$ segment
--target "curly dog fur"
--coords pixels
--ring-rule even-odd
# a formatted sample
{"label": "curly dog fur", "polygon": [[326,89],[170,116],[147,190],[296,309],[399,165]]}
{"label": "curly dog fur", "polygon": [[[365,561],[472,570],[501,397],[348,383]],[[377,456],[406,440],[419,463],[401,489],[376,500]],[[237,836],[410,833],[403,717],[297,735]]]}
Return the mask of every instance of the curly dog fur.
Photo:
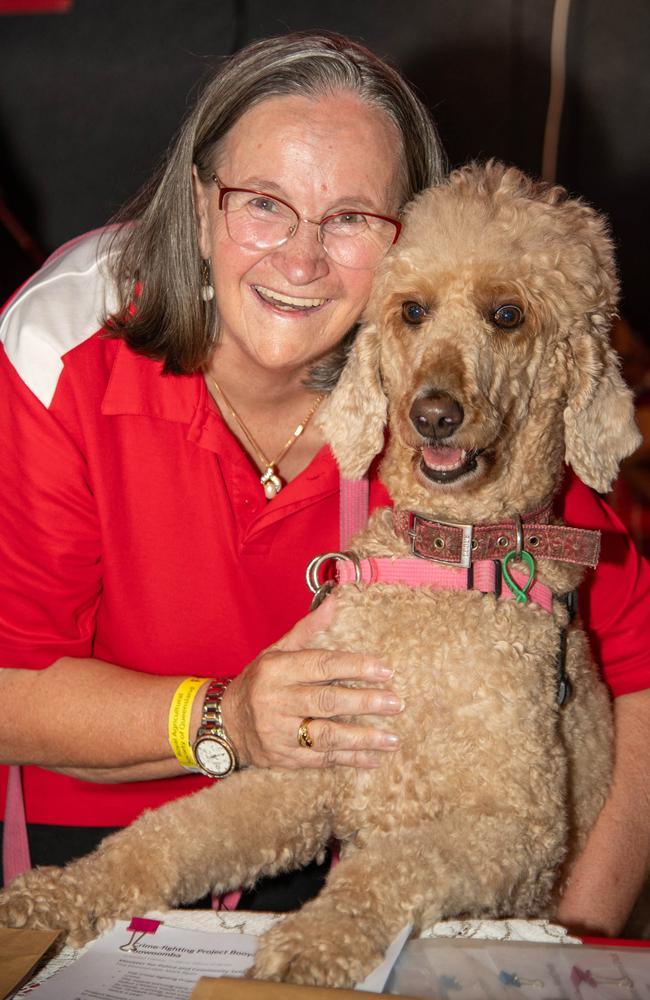
{"label": "curly dog fur", "polygon": [[[225,891],[311,861],[334,835],[342,842],[342,856],[319,897],[269,931],[259,944],[255,976],[343,987],[366,976],[405,921],[420,927],[453,915],[529,916],[552,912],[564,869],[585,838],[606,796],[611,768],[611,725],[609,699],[591,664],[584,635],[577,626],[569,629],[567,666],[575,695],[564,709],[557,705],[555,657],[568,612],[558,601],[550,614],[534,604],[521,605],[472,591],[453,592],[378,583],[369,587],[340,587],[335,622],[318,643],[330,649],[371,650],[394,668],[394,688],[407,704],[401,718],[389,720],[400,732],[402,751],[386,755],[378,770],[280,771],[248,770],[143,817],[64,870],[44,868],[20,877],[0,895],[0,923],[18,926],[59,926],[77,943],[108,926],[114,919],[196,899],[210,890]],[[554,495],[566,460],[583,480],[601,492],[608,488],[621,460],[638,444],[631,401],[607,339],[618,293],[612,247],[602,220],[586,205],[497,163],[457,170],[446,183],[421,194],[407,210],[403,237],[378,272],[371,302],[344,372],[319,419],[344,475],[358,478],[384,446],[385,427],[391,432],[380,472],[397,506],[458,522],[495,522],[535,509]],[[433,389],[460,403],[460,421],[445,444],[466,463],[457,477],[441,482],[426,464],[428,440],[414,426],[411,407]],[[407,555],[385,511],[378,511],[353,547],[361,555]],[[576,588],[582,572],[570,564],[539,559],[535,575],[559,596]],[[367,718],[366,724],[387,725],[385,718]]]}

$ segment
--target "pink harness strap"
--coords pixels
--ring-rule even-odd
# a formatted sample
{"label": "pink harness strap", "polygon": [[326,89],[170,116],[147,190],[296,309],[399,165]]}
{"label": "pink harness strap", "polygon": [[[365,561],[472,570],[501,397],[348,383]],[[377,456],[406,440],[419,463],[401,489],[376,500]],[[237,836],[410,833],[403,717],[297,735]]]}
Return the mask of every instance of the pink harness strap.
{"label": "pink harness strap", "polygon": [[3,883],[6,887],[13,879],[31,868],[22,790],[21,771],[18,765],[9,766],[3,830]]}
{"label": "pink harness strap", "polygon": [[[450,567],[415,558],[369,558],[352,561],[337,561],[335,570],[338,584],[361,582],[367,584],[380,583],[404,584],[411,587],[425,587],[464,591],[473,589],[485,593],[497,593],[502,600],[511,599],[515,596],[505,583],[501,584],[494,560],[483,560],[473,563],[471,570],[458,567]],[[527,597],[551,614],[553,603],[553,594],[548,586],[535,581],[527,592]],[[510,574],[515,583],[522,589],[528,579],[527,574],[510,569]]]}
{"label": "pink harness strap", "polygon": [[340,482],[340,544],[342,552],[346,550],[352,537],[365,528],[368,520],[369,504],[369,482],[367,476],[360,479],[352,480],[341,477]]}

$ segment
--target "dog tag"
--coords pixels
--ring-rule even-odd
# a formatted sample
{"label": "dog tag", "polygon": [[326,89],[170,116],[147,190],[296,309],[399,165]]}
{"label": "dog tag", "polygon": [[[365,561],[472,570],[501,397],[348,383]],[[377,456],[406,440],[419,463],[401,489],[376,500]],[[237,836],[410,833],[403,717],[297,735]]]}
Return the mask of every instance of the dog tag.
{"label": "dog tag", "polygon": [[[516,598],[517,603],[527,603],[528,600],[527,593],[534,579],[535,565],[533,557],[525,549],[520,552],[513,550],[506,554],[502,561],[503,569],[503,576],[508,586]],[[521,561],[527,566],[529,573],[528,579],[521,589],[508,573],[508,564],[513,561]]]}

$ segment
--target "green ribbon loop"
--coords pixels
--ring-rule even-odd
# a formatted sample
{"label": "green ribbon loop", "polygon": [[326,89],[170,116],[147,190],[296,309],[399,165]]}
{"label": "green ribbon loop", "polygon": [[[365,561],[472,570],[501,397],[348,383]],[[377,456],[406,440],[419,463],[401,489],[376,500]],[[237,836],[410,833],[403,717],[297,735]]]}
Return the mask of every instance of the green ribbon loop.
{"label": "green ribbon loop", "polygon": [[[527,592],[532,584],[534,578],[535,568],[535,563],[533,557],[525,549],[518,553],[515,549],[506,554],[502,561],[503,575],[508,586],[514,595],[517,603],[527,603],[528,599]],[[521,561],[527,566],[529,573],[528,579],[521,589],[508,573],[508,564],[513,561]]]}

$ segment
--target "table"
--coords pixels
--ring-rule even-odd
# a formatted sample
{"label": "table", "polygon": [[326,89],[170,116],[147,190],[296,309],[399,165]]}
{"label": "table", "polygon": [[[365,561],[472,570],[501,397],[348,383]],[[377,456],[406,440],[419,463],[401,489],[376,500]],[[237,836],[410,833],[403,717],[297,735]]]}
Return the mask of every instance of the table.
{"label": "table", "polygon": [[[563,943],[580,943],[578,939],[571,938],[564,929],[547,921],[506,920],[502,921],[476,920],[460,921],[456,920],[437,923],[422,934],[422,938],[481,940],[554,944]],[[280,914],[239,911],[216,911],[204,909],[200,910],[174,910],[163,912],[150,912],[147,916],[162,920],[170,925],[193,930],[251,934],[260,935],[285,915]],[[78,950],[67,946],[35,975],[31,981],[14,995],[15,1000],[36,995],[32,992],[35,985],[43,981],[81,956],[90,945],[89,944]]]}

